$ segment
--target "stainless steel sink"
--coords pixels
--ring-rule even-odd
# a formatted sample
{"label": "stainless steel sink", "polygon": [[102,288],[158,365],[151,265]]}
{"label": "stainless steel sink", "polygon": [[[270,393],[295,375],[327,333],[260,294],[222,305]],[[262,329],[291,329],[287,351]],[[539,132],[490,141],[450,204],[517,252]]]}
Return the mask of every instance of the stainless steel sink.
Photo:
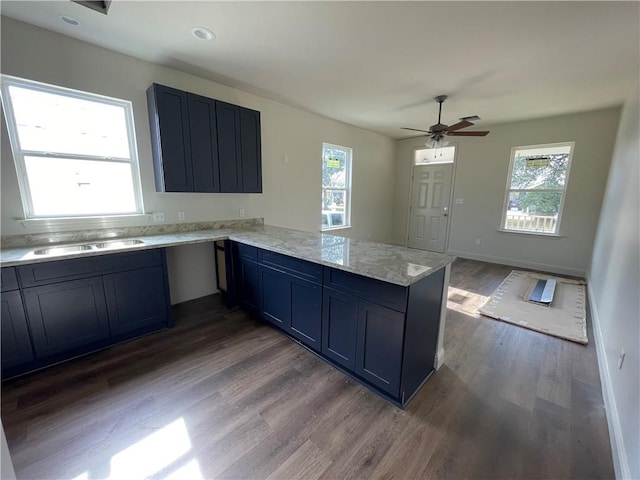
{"label": "stainless steel sink", "polygon": [[50,247],[39,249],[34,250],[34,255],[59,255],[66,254],[79,253],[85,251],[89,251],[94,249],[92,245],[73,245],[69,246]]}
{"label": "stainless steel sink", "polygon": [[121,240],[110,240],[88,244],[71,245],[63,246],[53,246],[34,250],[34,255],[61,255],[79,253],[89,251],[116,249],[139,245],[143,245],[144,241],[137,239],[125,239]]}
{"label": "stainless steel sink", "polygon": [[104,249],[121,248],[130,246],[141,245],[145,243],[141,240],[137,239],[129,239],[127,240],[116,240],[106,241],[98,243],[92,244],[98,249]]}

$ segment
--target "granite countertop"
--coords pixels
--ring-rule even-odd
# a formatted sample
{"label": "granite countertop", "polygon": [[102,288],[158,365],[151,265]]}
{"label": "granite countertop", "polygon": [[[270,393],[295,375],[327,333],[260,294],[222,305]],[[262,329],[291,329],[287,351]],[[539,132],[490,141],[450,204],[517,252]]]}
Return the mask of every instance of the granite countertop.
{"label": "granite countertop", "polygon": [[[267,250],[403,286],[408,286],[453,262],[455,257],[436,253],[385,244],[353,239],[327,234],[302,231],[265,225],[241,226],[232,225],[228,227],[189,231],[179,231],[150,235],[135,235],[119,235],[117,239],[135,238],[144,241],[142,244],[104,250],[93,250],[53,255],[34,255],[34,249],[43,248],[35,245],[17,246],[0,250],[0,266],[6,267],[88,256],[207,242],[228,239]],[[81,241],[77,239],[54,245],[60,246],[84,243],[95,243],[102,240],[94,239]]]}

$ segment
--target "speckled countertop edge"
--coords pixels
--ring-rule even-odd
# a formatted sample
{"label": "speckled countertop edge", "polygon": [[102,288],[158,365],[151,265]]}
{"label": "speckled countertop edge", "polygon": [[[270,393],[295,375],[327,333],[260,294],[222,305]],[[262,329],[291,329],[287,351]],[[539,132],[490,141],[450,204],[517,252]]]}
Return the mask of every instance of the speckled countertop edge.
{"label": "speckled countertop edge", "polygon": [[[257,225],[244,227],[211,229],[194,231],[183,231],[157,235],[137,235],[131,238],[141,239],[144,244],[105,250],[94,250],[62,255],[37,255],[33,253],[37,246],[18,247],[0,250],[0,266],[7,267],[132,251],[209,242],[228,239],[267,250],[398,285],[408,286],[455,261],[455,257],[419,250],[313,232],[308,232],[278,227]],[[61,246],[92,242],[76,242],[58,244]],[[123,240],[129,237],[118,237]]]}

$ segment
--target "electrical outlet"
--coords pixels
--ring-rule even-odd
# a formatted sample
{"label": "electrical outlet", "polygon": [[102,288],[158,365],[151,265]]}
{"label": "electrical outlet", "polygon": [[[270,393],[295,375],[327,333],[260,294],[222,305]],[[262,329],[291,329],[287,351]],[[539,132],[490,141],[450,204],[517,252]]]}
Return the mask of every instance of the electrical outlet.
{"label": "electrical outlet", "polygon": [[481,239],[477,238],[479,239],[475,239],[475,245],[477,245],[477,246],[481,244]]}
{"label": "electrical outlet", "polygon": [[177,217],[178,221],[184,221],[185,219],[185,212],[181,211],[177,212]]}
{"label": "electrical outlet", "polygon": [[244,218],[245,216],[245,209],[241,208],[240,210],[239,208],[239,216],[240,218]]}
{"label": "electrical outlet", "polygon": [[626,353],[623,348],[621,351],[618,360],[618,368],[621,369],[623,365],[626,354]]}
{"label": "electrical outlet", "polygon": [[455,204],[461,205],[459,204],[464,204],[464,199],[462,198],[458,198],[456,199],[455,200]]}
{"label": "electrical outlet", "polygon": [[165,213],[163,212],[154,212],[153,215],[153,222],[164,222],[165,220]]}

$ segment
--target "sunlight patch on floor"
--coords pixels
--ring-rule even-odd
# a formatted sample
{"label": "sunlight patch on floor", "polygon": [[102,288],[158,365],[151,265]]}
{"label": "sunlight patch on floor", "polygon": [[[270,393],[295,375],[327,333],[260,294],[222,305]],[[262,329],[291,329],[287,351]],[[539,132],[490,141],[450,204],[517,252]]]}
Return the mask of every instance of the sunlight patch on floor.
{"label": "sunlight patch on floor", "polygon": [[[151,477],[156,478],[202,480],[202,475],[198,462],[195,458],[172,471],[170,466],[189,453],[192,447],[187,428],[182,417],[157,431],[149,435],[113,456],[110,463],[110,475],[104,480],[128,480],[145,479]],[[72,480],[91,480],[90,470],[77,476]],[[166,472],[162,477],[157,476],[161,472]]]}
{"label": "sunlight patch on floor", "polygon": [[479,316],[477,310],[482,307],[489,297],[481,295],[465,290],[450,286],[448,289],[447,308],[469,315],[475,316]]}

